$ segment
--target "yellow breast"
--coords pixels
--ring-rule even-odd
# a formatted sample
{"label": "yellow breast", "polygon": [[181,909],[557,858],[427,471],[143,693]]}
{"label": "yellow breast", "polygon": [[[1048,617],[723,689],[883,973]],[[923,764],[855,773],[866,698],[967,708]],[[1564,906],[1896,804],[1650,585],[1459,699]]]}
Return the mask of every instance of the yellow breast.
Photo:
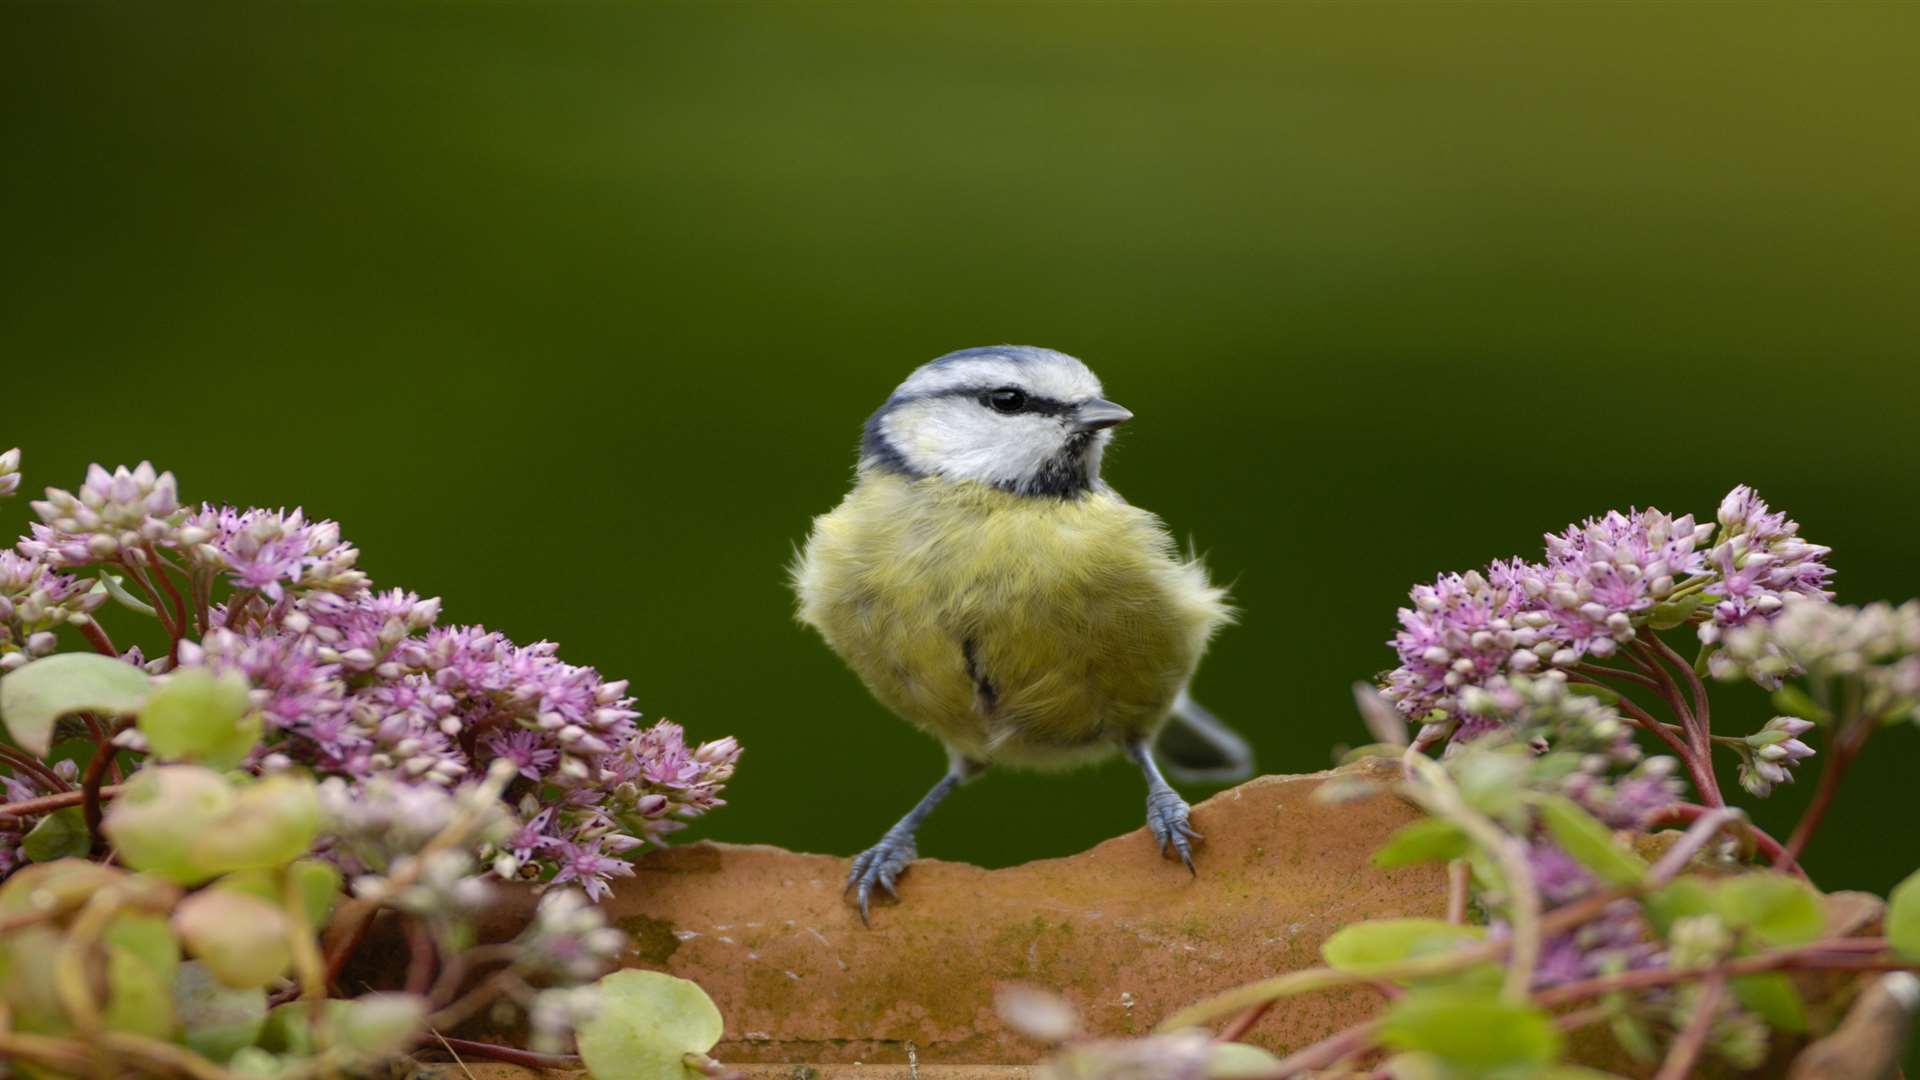
{"label": "yellow breast", "polygon": [[867,473],[839,507],[818,519],[793,572],[801,620],[817,628],[884,705],[965,754],[1000,763],[1042,765],[1083,760],[1156,730],[1197,664],[1212,633],[1230,618],[1222,591],[1210,585],[1198,563],[1183,560],[1158,518],[1103,490],[1070,500],[1015,496],[984,485]]}

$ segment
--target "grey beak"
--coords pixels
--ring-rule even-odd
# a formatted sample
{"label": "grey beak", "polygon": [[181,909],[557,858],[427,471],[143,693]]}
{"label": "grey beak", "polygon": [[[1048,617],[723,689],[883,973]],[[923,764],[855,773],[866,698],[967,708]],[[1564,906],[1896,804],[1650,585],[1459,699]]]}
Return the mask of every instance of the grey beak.
{"label": "grey beak", "polygon": [[1094,399],[1077,406],[1072,413],[1072,427],[1075,432],[1090,432],[1112,427],[1130,420],[1134,414],[1129,410],[1115,403],[1102,399]]}

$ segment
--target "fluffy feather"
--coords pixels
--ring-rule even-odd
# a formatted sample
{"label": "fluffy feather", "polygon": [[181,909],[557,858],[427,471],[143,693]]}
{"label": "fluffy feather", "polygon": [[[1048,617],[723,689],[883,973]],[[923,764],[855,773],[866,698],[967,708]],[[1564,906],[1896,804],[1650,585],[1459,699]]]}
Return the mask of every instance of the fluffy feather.
{"label": "fluffy feather", "polygon": [[816,628],[884,705],[960,753],[985,762],[1033,767],[1074,764],[1156,733],[1193,673],[1211,635],[1231,618],[1222,590],[1211,585],[1198,561],[1185,560],[1157,517],[1127,503],[1102,484],[1070,500],[1017,494],[980,481],[906,475],[864,467],[859,482],[838,508],[816,519],[810,539],[791,571],[802,621]]}

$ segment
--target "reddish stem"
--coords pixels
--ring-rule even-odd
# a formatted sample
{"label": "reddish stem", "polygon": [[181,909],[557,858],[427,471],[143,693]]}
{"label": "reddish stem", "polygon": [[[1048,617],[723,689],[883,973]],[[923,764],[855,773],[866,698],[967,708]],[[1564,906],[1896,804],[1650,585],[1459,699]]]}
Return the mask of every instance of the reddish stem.
{"label": "reddish stem", "polygon": [[[0,816],[24,818],[46,814],[60,809],[83,804],[85,796],[84,792],[77,789],[7,804],[0,804]],[[118,795],[125,785],[108,785],[100,788],[98,794],[103,799]]]}
{"label": "reddish stem", "polygon": [[1726,975],[1717,973],[1708,976],[1702,985],[1697,1000],[1692,1003],[1692,1011],[1687,1023],[1673,1044],[1655,1080],[1686,1080],[1706,1042],[1725,995]]}
{"label": "reddish stem", "polygon": [[582,1059],[573,1055],[556,1055],[542,1054],[517,1048],[441,1035],[436,1032],[432,1037],[455,1055],[519,1065],[527,1068],[547,1070],[578,1069]]}
{"label": "reddish stem", "polygon": [[1250,1007],[1234,1018],[1217,1036],[1219,1042],[1238,1042],[1248,1034],[1275,1004],[1276,999],[1266,1001]]}
{"label": "reddish stem", "polygon": [[1353,1026],[1290,1054],[1269,1071],[1260,1075],[1267,1080],[1283,1080],[1314,1070],[1323,1069],[1335,1062],[1367,1047],[1373,1040],[1381,1025],[1381,1021],[1375,1020]]}
{"label": "reddish stem", "polygon": [[[1723,808],[1713,808],[1683,802],[1674,804],[1655,814],[1648,824],[1649,828],[1662,824],[1691,823],[1707,814]],[[1760,854],[1777,860],[1785,850],[1782,844],[1749,821],[1741,823]],[[1808,877],[1797,865],[1790,868],[1793,873],[1803,879]]]}
{"label": "reddish stem", "polygon": [[112,739],[116,731],[122,730],[127,722],[123,720],[120,725],[99,732],[94,753],[82,777],[81,789],[83,816],[93,844],[97,846],[103,842],[100,829],[102,814],[101,806],[102,785],[110,766],[117,773],[117,768],[114,764],[115,755]]}
{"label": "reddish stem", "polygon": [[[0,742],[0,761],[10,765],[18,772],[23,772],[35,779],[42,786],[56,792],[65,792],[72,787],[33,755]],[[0,813],[7,812],[0,808]]]}
{"label": "reddish stem", "polygon": [[1798,861],[1830,807],[1842,779],[1872,733],[1873,723],[1855,718],[1834,742],[1830,750],[1830,758],[1822,772],[1809,805],[1797,823],[1782,851],[1777,854],[1774,869],[1799,871]]}
{"label": "reddish stem", "polygon": [[[1686,768],[1695,787],[1707,801],[1717,806],[1723,805],[1716,780],[1712,774],[1711,758],[1704,760],[1694,747],[1669,730],[1670,726],[1654,717],[1638,704],[1622,696],[1616,705],[1637,726],[1654,734],[1667,744]],[[1605,685],[1578,674],[1569,674],[1569,681],[1599,686]],[[1673,705],[1675,698],[1667,697],[1669,705]]]}
{"label": "reddish stem", "polygon": [[173,646],[173,657],[176,661],[179,642],[190,630],[190,619],[186,602],[173,583],[166,569],[166,565],[150,542],[144,548],[153,568],[153,575],[158,579],[173,604],[175,631]]}
{"label": "reddish stem", "polygon": [[409,958],[405,986],[406,993],[417,996],[425,994],[431,988],[435,969],[435,950],[431,937],[424,926],[419,920],[410,917],[403,919],[404,932],[409,948]]}
{"label": "reddish stem", "polygon": [[78,625],[82,634],[97,653],[117,659],[121,656],[108,634],[95,618],[89,617]]}

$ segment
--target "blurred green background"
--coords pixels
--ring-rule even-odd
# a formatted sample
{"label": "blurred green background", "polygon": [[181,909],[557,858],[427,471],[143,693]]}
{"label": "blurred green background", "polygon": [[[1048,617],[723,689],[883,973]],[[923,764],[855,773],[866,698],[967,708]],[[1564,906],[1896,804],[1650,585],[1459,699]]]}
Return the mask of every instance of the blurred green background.
{"label": "blurred green background", "polygon": [[[940,750],[881,711],[821,643],[793,622],[782,570],[809,523],[846,490],[860,421],[915,364],[955,348],[1011,340],[1080,354],[1138,416],[1109,458],[1109,478],[1205,550],[1246,612],[1201,669],[1197,695],[1251,735],[1269,772],[1325,768],[1334,743],[1363,741],[1347,685],[1388,665],[1395,610],[1413,581],[1539,548],[1539,533],[1632,502],[1710,515],[1727,487],[1749,481],[1834,551],[1845,600],[1918,593],[1920,144],[1914,136],[1920,9],[1912,5],[1161,6],[415,5],[334,3],[213,7],[119,4],[10,5],[0,11],[3,446],[26,447],[29,487],[77,484],[87,463],[152,460],[176,471],[187,498],[302,506],[342,522],[377,582],[445,596],[447,617],[563,643],[563,656],[630,678],[644,709],[748,747],[730,802],[695,834],[847,854],[870,843],[940,772]],[[1141,823],[1142,785],[1119,764],[1069,776],[994,775],[957,796],[921,834],[923,853],[996,865],[1072,851]],[[1808,862],[1824,884],[1884,890],[1920,861],[1910,817],[1919,732],[1899,729],[1859,769]],[[1760,695],[1731,693],[1720,711],[1728,730],[1754,730],[1771,715]],[[1783,832],[1811,786],[1803,782],[1758,810]]]}

